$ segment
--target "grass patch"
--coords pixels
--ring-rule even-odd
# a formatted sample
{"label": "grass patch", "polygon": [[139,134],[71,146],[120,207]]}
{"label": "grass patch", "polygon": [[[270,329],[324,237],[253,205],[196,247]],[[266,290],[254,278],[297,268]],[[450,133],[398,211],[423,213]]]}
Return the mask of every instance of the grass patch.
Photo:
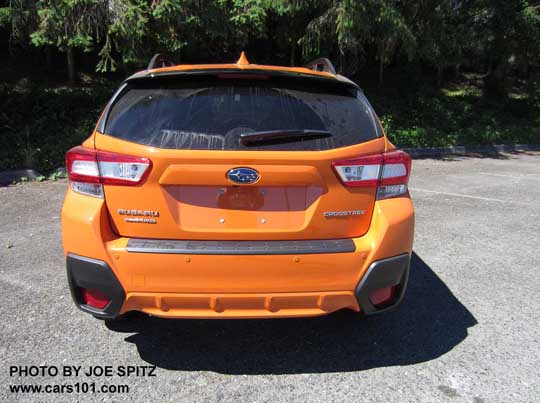
{"label": "grass patch", "polygon": [[517,93],[515,89],[508,98],[492,98],[484,95],[481,88],[467,83],[453,84],[439,90],[427,89],[416,91],[405,96],[393,94],[377,94],[375,102],[388,136],[399,147],[437,147],[461,145],[485,145],[510,143],[523,143],[540,144],[540,104],[524,90]]}

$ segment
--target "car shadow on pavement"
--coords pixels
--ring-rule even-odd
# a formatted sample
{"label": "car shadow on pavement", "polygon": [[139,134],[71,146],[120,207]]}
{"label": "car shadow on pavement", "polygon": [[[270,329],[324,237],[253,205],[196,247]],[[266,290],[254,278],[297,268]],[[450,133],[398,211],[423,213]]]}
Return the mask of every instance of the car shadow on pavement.
{"label": "car shadow on pavement", "polygon": [[324,317],[274,320],[171,320],[137,315],[129,320],[117,322],[106,322],[106,326],[113,331],[131,333],[125,340],[136,345],[141,358],[149,364],[172,370],[195,371],[201,370],[227,374],[284,374],[358,371],[378,367],[412,364],[432,360],[448,352],[467,337],[468,329],[477,323],[474,317],[421,258],[413,252],[409,286],[405,299],[398,310],[378,316],[364,317],[352,312],[338,312]]}

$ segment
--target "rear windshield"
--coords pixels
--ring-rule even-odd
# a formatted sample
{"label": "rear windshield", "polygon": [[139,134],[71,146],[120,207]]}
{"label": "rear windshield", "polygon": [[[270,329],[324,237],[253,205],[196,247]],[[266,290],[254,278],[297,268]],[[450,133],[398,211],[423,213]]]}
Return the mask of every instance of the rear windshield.
{"label": "rear windshield", "polygon": [[[217,80],[213,82],[195,82],[191,83],[171,82],[154,83],[146,81],[127,85],[113,104],[109,112],[104,132],[109,135],[133,142],[161,148],[201,150],[324,150],[348,146],[380,137],[380,128],[371,107],[360,91],[356,88],[315,83],[289,83],[258,80]],[[329,132],[324,136],[285,136],[267,141],[249,142],[241,141],[240,135],[246,133],[291,131],[296,130]]]}

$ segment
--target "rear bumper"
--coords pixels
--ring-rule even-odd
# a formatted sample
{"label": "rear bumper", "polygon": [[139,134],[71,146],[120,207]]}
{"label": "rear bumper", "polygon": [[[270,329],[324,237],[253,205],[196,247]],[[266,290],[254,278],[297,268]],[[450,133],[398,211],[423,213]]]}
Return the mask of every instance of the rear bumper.
{"label": "rear bumper", "polygon": [[[68,253],[67,260],[67,273],[72,296],[77,306],[82,310],[98,317],[112,318],[125,311],[138,310],[157,316],[191,318],[216,318],[225,317],[250,318],[316,316],[330,313],[344,308],[371,314],[383,312],[398,306],[405,293],[409,271],[410,255],[405,254],[375,262],[370,267],[354,291],[330,292],[220,294],[152,293],[131,292],[126,295],[120,283],[112,270],[105,262]],[[97,309],[85,304],[80,291],[81,287],[100,290],[112,300],[104,309]],[[397,287],[397,293],[391,303],[382,308],[377,308],[371,303],[369,295],[377,289],[392,286]]]}
{"label": "rear bumper", "polygon": [[[414,222],[413,206],[410,198],[397,198],[376,202],[369,231],[361,237],[346,240],[304,241],[311,245],[308,251],[301,249],[294,241],[278,242],[278,253],[270,254],[256,241],[235,254],[229,252],[240,247],[232,242],[211,243],[213,254],[205,254],[189,243],[176,241],[170,243],[158,241],[145,244],[116,235],[111,226],[104,201],[76,194],[68,190],[62,213],[62,224],[64,249],[68,262],[68,276],[74,299],[80,308],[96,316],[110,317],[133,309],[164,317],[235,318],[317,316],[345,308],[372,314],[383,310],[372,305],[367,296],[375,287],[395,285],[398,292],[394,307],[401,299],[406,287],[409,259],[412,249]],[[101,312],[81,303],[80,287],[101,289],[114,300]],[[102,286],[105,276],[114,284],[114,295],[109,295]],[[87,282],[99,277],[97,284]],[[96,268],[89,268],[90,262]]]}
{"label": "rear bumper", "polygon": [[[113,318],[118,315],[124,303],[126,295],[122,286],[108,264],[100,260],[85,257],[72,254],[68,254],[66,258],[67,276],[72,297],[77,306],[82,310],[98,317],[105,318]],[[111,299],[110,303],[103,309],[98,309],[88,305],[83,300],[81,291],[82,287],[101,291]]]}
{"label": "rear bumper", "polygon": [[[373,262],[355,289],[355,295],[363,313],[368,315],[385,312],[396,308],[401,302],[405,294],[408,281],[410,266],[410,253],[397,256]],[[395,294],[391,302],[382,307],[374,306],[370,299],[370,295],[376,290],[389,287],[395,287]]]}

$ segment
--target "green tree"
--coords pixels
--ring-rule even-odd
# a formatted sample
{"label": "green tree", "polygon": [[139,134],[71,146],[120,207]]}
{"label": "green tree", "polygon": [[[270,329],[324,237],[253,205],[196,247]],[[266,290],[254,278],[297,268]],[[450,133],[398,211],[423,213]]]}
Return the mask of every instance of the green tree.
{"label": "green tree", "polygon": [[523,0],[486,0],[480,3],[483,12],[487,17],[486,32],[486,43],[487,55],[489,63],[488,72],[485,79],[485,86],[487,91],[493,94],[506,95],[508,91],[510,75],[512,65],[520,62],[527,64],[531,61],[538,60],[540,38],[538,34],[540,17],[539,16],[539,3]]}
{"label": "green tree", "polygon": [[97,72],[107,72],[121,68],[125,70],[143,67],[152,54],[159,52],[169,53],[178,61],[229,60],[243,49],[251,49],[257,56],[270,62],[288,62],[293,66],[304,60],[323,55],[333,58],[339,70],[351,75],[367,64],[376,66],[380,85],[384,82],[384,70],[391,64],[429,66],[436,72],[437,82],[441,84],[444,72],[451,66],[457,70],[462,63],[477,71],[486,70],[485,86],[488,91],[505,94],[516,67],[522,75],[528,76],[530,67],[539,63],[540,31],[540,5],[537,0],[422,0],[405,2],[397,0],[80,0],[8,0],[0,10],[0,28],[8,32],[11,51],[20,50],[21,55],[31,53],[30,43],[48,51],[57,50],[65,54],[70,81],[76,77],[75,56],[77,52],[94,52]]}
{"label": "green tree", "polygon": [[35,1],[29,0],[10,0],[6,7],[0,7],[0,28],[9,33],[9,51],[11,55],[19,48],[28,53],[29,39],[30,35],[37,25],[37,11]]}
{"label": "green tree", "polygon": [[[369,0],[360,2],[353,0],[337,0],[330,3],[324,13],[310,22],[302,41],[305,53],[318,53],[322,48],[321,44],[330,42],[337,46],[341,60],[348,54],[353,54],[353,59],[357,59],[359,54],[367,54],[371,46],[375,49],[374,53],[378,68],[379,84],[383,83],[384,66],[391,62],[397,53],[403,53],[412,59],[416,44],[416,39],[403,14],[403,6],[401,2],[393,0]],[[343,61],[340,66],[343,70]]]}
{"label": "green tree", "polygon": [[529,77],[530,70],[530,66],[540,64],[540,3],[535,4],[527,4],[522,10],[519,17],[518,27],[516,31],[517,49],[519,49],[519,53],[517,56],[517,61],[520,65],[522,71],[526,77]]}
{"label": "green tree", "polygon": [[470,28],[472,20],[467,3],[453,0],[424,0],[416,3],[409,11],[409,18],[412,22],[412,28],[417,34],[417,52],[420,60],[427,63],[435,68],[437,73],[437,85],[441,87],[444,70],[453,65],[458,72],[465,48],[470,41],[472,33]]}
{"label": "green tree", "polygon": [[98,0],[42,0],[37,3],[39,22],[37,30],[31,34],[32,43],[36,46],[53,46],[66,54],[67,66],[69,81],[73,82],[76,78],[76,72],[74,50],[79,49],[86,51],[92,50],[94,44],[102,38],[107,26],[102,22],[107,21],[107,2]]}
{"label": "green tree", "polygon": [[376,45],[376,58],[378,62],[378,73],[379,85],[383,85],[383,74],[384,66],[391,62],[397,51],[399,51],[407,56],[411,60],[413,59],[416,46],[416,38],[403,14],[401,7],[401,2],[378,0],[372,4],[371,15],[375,22],[369,34]]}
{"label": "green tree", "polygon": [[114,71],[116,67],[116,58],[120,56],[122,64],[134,64],[139,65],[148,60],[150,54],[159,52],[177,54],[187,45],[187,34],[189,26],[193,19],[189,7],[195,2],[184,0],[109,0],[109,27],[106,34],[105,44],[100,53],[100,62],[97,67],[99,71]]}

